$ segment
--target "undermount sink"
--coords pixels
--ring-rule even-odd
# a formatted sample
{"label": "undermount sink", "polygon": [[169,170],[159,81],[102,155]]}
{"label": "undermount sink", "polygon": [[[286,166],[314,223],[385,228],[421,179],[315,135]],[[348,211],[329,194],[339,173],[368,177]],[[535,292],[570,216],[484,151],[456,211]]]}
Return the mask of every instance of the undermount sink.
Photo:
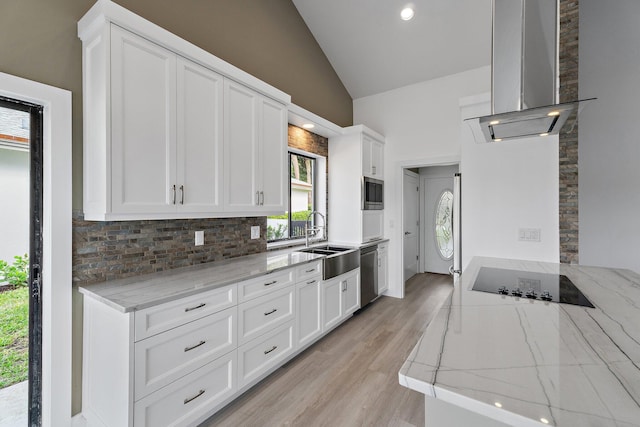
{"label": "undermount sink", "polygon": [[323,278],[324,280],[332,278],[357,268],[360,266],[360,252],[358,248],[343,247],[327,245],[317,246],[297,250],[301,252],[323,255],[327,255],[323,260]]}

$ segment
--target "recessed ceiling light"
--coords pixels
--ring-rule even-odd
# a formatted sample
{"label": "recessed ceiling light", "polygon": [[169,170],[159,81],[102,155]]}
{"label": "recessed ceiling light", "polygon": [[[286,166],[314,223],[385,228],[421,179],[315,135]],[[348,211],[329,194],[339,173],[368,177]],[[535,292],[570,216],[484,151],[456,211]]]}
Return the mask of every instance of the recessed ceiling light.
{"label": "recessed ceiling light", "polygon": [[499,402],[495,402],[494,405],[499,408],[502,408],[503,405]]}
{"label": "recessed ceiling light", "polygon": [[547,115],[551,117],[558,116],[560,115],[560,111],[555,110],[557,111],[552,111],[547,114]]}
{"label": "recessed ceiling light", "polygon": [[548,420],[545,418],[540,418],[540,421],[545,424],[549,424],[549,420]]}
{"label": "recessed ceiling light", "polygon": [[491,126],[499,124],[501,122],[498,120],[492,120],[494,121],[490,121],[489,124],[489,125],[493,125]]}
{"label": "recessed ceiling light", "polygon": [[538,136],[545,137],[549,135],[549,133],[542,133]]}
{"label": "recessed ceiling light", "polygon": [[414,16],[414,11],[411,7],[407,7],[403,9],[402,10],[400,14],[401,18],[401,19],[406,21],[411,20]]}
{"label": "recessed ceiling light", "polygon": [[315,125],[310,123],[306,123],[302,125],[303,128],[308,129],[312,129],[316,126]]}

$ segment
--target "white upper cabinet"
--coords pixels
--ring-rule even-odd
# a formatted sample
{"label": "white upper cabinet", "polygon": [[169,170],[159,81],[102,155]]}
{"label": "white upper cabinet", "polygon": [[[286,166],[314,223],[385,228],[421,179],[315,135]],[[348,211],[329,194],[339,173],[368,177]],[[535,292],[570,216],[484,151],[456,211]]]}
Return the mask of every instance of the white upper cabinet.
{"label": "white upper cabinet", "polygon": [[214,212],[222,210],[223,204],[222,190],[223,148],[223,77],[190,61],[179,57],[177,65],[177,91],[178,95],[177,106],[177,193],[179,197],[177,206],[180,210],[190,212]]}
{"label": "white upper cabinet", "polygon": [[383,152],[384,146],[382,143],[371,138],[366,135],[362,135],[362,163],[363,175],[369,177],[383,180],[384,175],[383,164]]}
{"label": "white upper cabinet", "polygon": [[111,188],[111,212],[118,213],[171,212],[176,210],[172,202],[173,192],[169,190],[175,184],[176,172],[175,154],[176,146],[175,130],[176,126],[175,102],[176,92],[176,55],[127,31],[114,26],[111,35]]}
{"label": "white upper cabinet", "polygon": [[287,204],[286,177],[287,169],[286,165],[287,111],[284,105],[269,99],[242,85],[226,79],[225,84],[225,118],[224,122],[225,140],[225,206],[228,211],[252,213],[285,213]]}
{"label": "white upper cabinet", "polygon": [[287,129],[287,108],[289,96],[108,0],[99,0],[78,23],[78,33],[83,42],[84,159],[83,196],[85,220],[171,219],[282,213],[288,204],[286,165]]}

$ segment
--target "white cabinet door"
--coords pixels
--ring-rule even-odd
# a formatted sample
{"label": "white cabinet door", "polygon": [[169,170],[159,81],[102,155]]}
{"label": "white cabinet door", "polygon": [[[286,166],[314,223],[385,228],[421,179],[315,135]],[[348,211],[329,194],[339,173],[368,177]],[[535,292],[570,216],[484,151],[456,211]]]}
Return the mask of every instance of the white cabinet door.
{"label": "white cabinet door", "polygon": [[335,278],[322,282],[323,320],[323,331],[326,332],[341,322],[343,315],[343,286],[342,282],[339,278]]}
{"label": "white cabinet door", "polygon": [[242,85],[226,79],[224,87],[224,98],[225,110],[224,125],[225,143],[224,147],[225,173],[224,183],[225,187],[225,206],[227,211],[255,211],[260,201],[259,191],[257,187],[257,175],[259,171],[258,122],[257,110],[260,99],[258,94]]}
{"label": "white cabinet door", "polygon": [[373,177],[373,173],[372,171],[373,165],[372,160],[373,140],[363,135],[362,138],[362,175],[369,177]]}
{"label": "white cabinet door", "polygon": [[359,270],[347,274],[342,280],[343,304],[343,317],[347,317],[358,309],[360,308],[360,285]]}
{"label": "white cabinet door", "polygon": [[321,289],[321,275],[314,278],[309,278],[304,281],[298,283],[296,287],[296,300],[297,326],[297,343],[299,347],[311,342],[322,334],[322,306],[321,301],[322,294]]}
{"label": "white cabinet door", "polygon": [[286,151],[287,147],[287,109],[280,103],[263,98],[261,104],[261,129],[260,134],[262,167],[261,168],[260,210],[267,212],[286,212],[288,203],[288,191],[287,180],[289,173]]}
{"label": "white cabinet door", "polygon": [[177,67],[177,203],[178,211],[193,212],[216,212],[222,210],[223,203],[222,192],[223,146],[223,76],[178,56]]}
{"label": "white cabinet door", "polygon": [[383,150],[384,146],[380,142],[372,141],[371,156],[371,172],[373,177],[382,180],[384,176],[383,163]]}
{"label": "white cabinet door", "polygon": [[377,239],[382,238],[384,233],[383,226],[384,228],[383,219],[384,215],[382,210],[366,210],[362,212],[362,241],[366,242]]}
{"label": "white cabinet door", "polygon": [[175,108],[176,86],[176,54],[116,26],[112,26],[111,51],[111,198],[111,211],[115,213],[163,213],[175,211],[173,186],[175,182],[176,120]]}
{"label": "white cabinet door", "polygon": [[388,248],[387,244],[379,244],[378,247],[378,294],[380,295],[388,289]]}
{"label": "white cabinet door", "polygon": [[383,144],[378,141],[374,140],[364,134],[362,137],[362,171],[364,176],[366,176],[382,180],[384,175],[383,164]]}

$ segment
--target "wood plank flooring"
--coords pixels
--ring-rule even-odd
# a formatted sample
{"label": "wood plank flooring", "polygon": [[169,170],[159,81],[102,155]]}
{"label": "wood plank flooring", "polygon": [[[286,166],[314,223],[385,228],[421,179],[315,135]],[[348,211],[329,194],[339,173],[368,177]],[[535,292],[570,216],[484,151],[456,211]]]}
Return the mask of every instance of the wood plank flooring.
{"label": "wood plank flooring", "polygon": [[406,283],[404,300],[384,296],[336,329],[202,424],[201,427],[240,426],[345,426],[424,426],[424,395],[398,385],[398,371],[437,309],[451,290],[452,280],[450,276],[425,273],[416,275]]}

